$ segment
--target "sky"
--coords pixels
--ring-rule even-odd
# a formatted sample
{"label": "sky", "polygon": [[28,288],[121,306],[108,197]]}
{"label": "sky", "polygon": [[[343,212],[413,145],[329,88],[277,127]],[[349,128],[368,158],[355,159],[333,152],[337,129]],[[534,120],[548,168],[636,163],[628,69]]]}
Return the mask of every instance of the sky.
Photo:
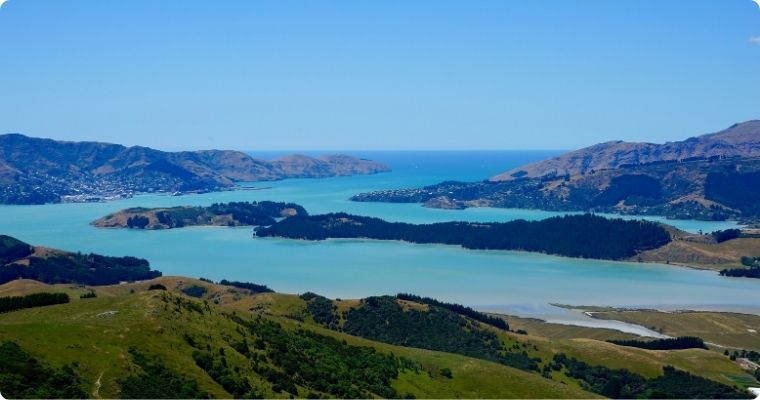
{"label": "sky", "polygon": [[760,118],[760,7],[751,0],[508,0],[320,1],[197,0],[8,0],[0,8],[0,133],[12,132],[64,140],[93,140],[154,147],[168,150],[209,148],[255,150],[573,149],[608,140],[664,142],[721,130],[736,122]]}

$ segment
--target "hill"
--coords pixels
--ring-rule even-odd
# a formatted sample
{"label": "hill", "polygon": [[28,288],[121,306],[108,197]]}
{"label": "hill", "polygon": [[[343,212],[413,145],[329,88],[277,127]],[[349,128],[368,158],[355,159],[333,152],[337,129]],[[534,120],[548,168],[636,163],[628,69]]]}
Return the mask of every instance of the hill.
{"label": "hill", "polygon": [[206,207],[183,206],[167,208],[131,208],[122,210],[104,217],[92,222],[93,226],[104,228],[122,228],[145,229],[149,230],[179,228],[187,226],[240,226],[271,225],[275,223],[277,218],[299,215],[304,216],[308,214],[302,206],[291,203],[262,201],[258,202],[246,202],[216,203]]}
{"label": "hill", "polygon": [[[597,367],[597,380],[613,373],[623,359],[629,372],[642,383],[661,384],[664,366],[674,365],[677,371],[691,371],[672,379],[691,379],[723,393],[723,397],[744,396],[727,375],[752,379],[725,356],[706,350],[655,351],[618,346],[601,341],[582,339],[548,339],[506,331],[483,324],[438,305],[398,299],[392,296],[354,300],[329,300],[317,295],[255,294],[233,287],[183,277],[161,277],[147,282],[85,288],[69,285],[40,286],[17,281],[0,286],[0,296],[27,294],[31,291],[63,292],[72,299],[69,303],[24,309],[0,315],[0,331],[5,349],[17,358],[32,357],[38,366],[67,376],[65,390],[79,389],[90,397],[116,398],[121,397],[313,397],[528,398],[593,398],[604,392],[564,367],[552,371],[556,354],[563,354]],[[200,297],[186,295],[193,286],[206,289]],[[0,360],[0,375],[21,372],[2,369],[8,360]],[[331,328],[321,317],[329,314],[337,321]],[[79,298],[94,289],[96,298]],[[388,327],[371,322],[379,318],[387,321]]]}
{"label": "hill", "polygon": [[595,171],[667,161],[683,161],[697,159],[710,159],[733,158],[760,157],[760,119],[736,124],[722,131],[691,138],[686,140],[661,144],[647,143],[635,143],[620,141],[612,141],[594,145],[590,147],[566,153],[556,157],[517,168],[492,177],[492,181],[502,181],[520,178],[539,178],[549,176],[568,176],[584,175]]}
{"label": "hill", "polygon": [[736,125],[723,132],[663,145],[610,142],[566,154],[552,159],[516,169],[482,182],[446,182],[421,188],[389,190],[358,194],[351,199],[355,201],[418,202],[430,207],[449,208],[482,207],[529,208],[556,211],[591,211],[643,215],[660,215],[673,218],[711,220],[736,219],[751,222],[760,221],[760,120]]}
{"label": "hill", "polygon": [[72,283],[94,285],[112,284],[127,281],[151,279],[161,275],[159,271],[152,270],[148,261],[130,256],[120,257],[102,256],[104,255],[74,253],[42,247],[35,247],[11,237],[0,234],[0,284],[20,279],[31,279],[46,283]]}
{"label": "hill", "polygon": [[390,170],[386,165],[341,154],[315,158],[304,156],[291,156],[271,161],[259,160],[239,151],[217,150],[166,152],[139,146],[127,147],[121,145],[95,142],[67,142],[28,137],[20,134],[0,135],[0,204],[37,204],[67,200],[82,201],[131,195],[136,192],[196,192],[222,190],[234,187],[236,182],[277,180],[288,178],[313,178],[384,172]]}

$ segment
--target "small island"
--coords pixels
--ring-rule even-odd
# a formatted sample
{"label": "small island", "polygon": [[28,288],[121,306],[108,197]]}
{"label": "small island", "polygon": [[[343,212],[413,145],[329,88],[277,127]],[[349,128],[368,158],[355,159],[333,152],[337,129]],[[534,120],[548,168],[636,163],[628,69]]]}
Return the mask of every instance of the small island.
{"label": "small island", "polygon": [[92,222],[92,225],[101,228],[124,228],[153,230],[178,228],[190,226],[268,226],[276,223],[278,218],[294,216],[308,216],[307,212],[302,206],[292,203],[265,201],[258,202],[242,202],[216,203],[206,207],[196,206],[183,206],[167,208],[130,208],[111,214]]}
{"label": "small island", "polygon": [[331,238],[358,238],[388,240],[400,240],[414,243],[459,245],[468,249],[517,250],[573,257],[618,260],[628,259],[644,251],[661,247],[671,242],[671,236],[662,224],[637,220],[610,219],[590,214],[554,217],[539,221],[529,221],[521,220],[499,223],[450,222],[418,225],[406,223],[388,222],[377,218],[358,216],[342,213],[311,216],[298,216],[282,220],[271,226],[255,229],[258,237],[280,237],[310,240],[323,240]]}

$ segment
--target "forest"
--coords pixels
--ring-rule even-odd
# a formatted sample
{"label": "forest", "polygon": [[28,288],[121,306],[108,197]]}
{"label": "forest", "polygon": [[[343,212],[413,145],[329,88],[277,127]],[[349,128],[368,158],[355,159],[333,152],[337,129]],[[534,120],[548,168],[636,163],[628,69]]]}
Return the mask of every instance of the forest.
{"label": "forest", "polygon": [[597,206],[612,206],[623,200],[628,205],[650,206],[662,200],[662,190],[660,181],[647,175],[631,174],[613,177],[608,187],[593,199],[592,205]]}
{"label": "forest", "polygon": [[[118,214],[127,214],[126,227],[133,229],[156,229],[179,228],[188,226],[225,224],[229,226],[250,226],[271,225],[275,223],[277,218],[291,215],[308,216],[307,212],[302,206],[292,203],[266,201],[250,202],[215,203],[207,207],[195,206],[183,206],[153,209],[145,208],[132,208],[123,210],[119,213],[110,215],[95,222],[95,226],[111,226],[106,221]],[[153,217],[155,224],[150,223]]]}
{"label": "forest", "polygon": [[752,267],[748,268],[738,268],[724,269],[720,271],[720,275],[730,277],[760,278],[760,267]]}
{"label": "forest", "polygon": [[17,279],[31,279],[50,284],[65,283],[74,283],[88,285],[108,285],[126,281],[146,280],[161,276],[161,271],[151,270],[148,261],[133,257],[113,257],[94,254],[65,253],[44,258],[33,256],[28,258],[29,265],[11,264],[0,267],[0,284]]}
{"label": "forest", "polygon": [[710,235],[714,238],[717,243],[721,243],[730,240],[738,238],[741,236],[741,229],[727,229],[725,230],[713,231]]}
{"label": "forest", "polygon": [[434,243],[456,245],[469,249],[518,250],[574,257],[618,260],[633,257],[639,252],[664,246],[671,240],[669,233],[658,223],[639,220],[610,219],[590,214],[558,216],[538,221],[518,220],[500,223],[449,222],[419,225],[396,222],[389,222],[376,218],[350,215],[343,212],[304,217],[300,216],[287,218],[271,226],[255,229],[258,237],[281,237],[310,240],[324,240],[330,238],[361,238],[385,240],[401,240],[414,243]]}
{"label": "forest", "polygon": [[609,340],[608,342],[621,346],[634,347],[652,350],[675,350],[696,348],[707,349],[707,347],[701,338],[689,336],[681,336],[683,337],[658,339],[648,341],[636,340]]}
{"label": "forest", "polygon": [[413,294],[405,293],[401,293],[396,296],[398,299],[416,302],[418,303],[431,305],[447,309],[456,313],[463,315],[480,322],[505,330],[509,330],[509,326],[505,320],[501,318],[491,316],[477,311],[465,306],[458,304],[442,302],[433,298],[425,297],[421,297]]}
{"label": "forest", "polygon": [[705,199],[716,201],[732,208],[741,210],[743,216],[750,217],[755,217],[760,216],[760,204],[757,200],[760,196],[760,171],[744,173],[732,171],[733,172],[719,172],[711,173],[707,176],[705,186]]}
{"label": "forest", "polygon": [[68,294],[64,293],[35,293],[23,296],[0,297],[0,313],[8,312],[22,309],[46,306],[51,305],[68,303],[70,300]]}
{"label": "forest", "polygon": [[747,399],[753,398],[749,393],[732,387],[678,370],[670,366],[663,367],[663,375],[649,379],[625,369],[612,369],[601,366],[593,366],[561,353],[555,355],[550,366],[552,370],[559,371],[564,368],[568,376],[582,381],[583,388],[606,397],[624,399],[646,398],[657,399]]}
{"label": "forest", "polygon": [[[314,398],[326,397],[319,393],[324,393],[341,398],[371,398],[375,397],[396,398],[402,397],[391,386],[391,382],[402,370],[419,368],[416,364],[402,357],[381,353],[370,347],[349,345],[344,341],[305,330],[289,331],[282,328],[278,323],[259,317],[253,320],[246,320],[234,315],[227,315],[231,320],[244,327],[250,337],[243,346],[233,346],[236,350],[250,359],[256,372],[268,379],[276,392],[287,392],[299,398],[298,385],[312,391],[307,397]],[[223,372],[223,353],[211,351],[198,345],[201,352],[206,352],[202,368],[217,368]]]}
{"label": "forest", "polygon": [[526,352],[512,348],[506,348],[494,332],[480,327],[475,323],[448,309],[429,304],[429,311],[421,311],[413,309],[403,309],[393,296],[364,298],[360,307],[351,309],[345,316],[345,323],[342,330],[348,334],[397,345],[449,352],[488,360],[528,371],[538,371],[539,358],[530,358]]}

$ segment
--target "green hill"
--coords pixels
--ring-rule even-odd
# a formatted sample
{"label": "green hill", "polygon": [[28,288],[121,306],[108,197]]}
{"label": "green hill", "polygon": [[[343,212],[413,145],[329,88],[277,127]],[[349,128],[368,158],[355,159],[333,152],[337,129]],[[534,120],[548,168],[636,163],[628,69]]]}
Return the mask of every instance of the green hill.
{"label": "green hill", "polygon": [[[16,280],[0,286],[0,297],[43,292],[63,292],[72,299],[69,303],[31,308],[0,314],[0,337],[3,343],[13,342],[42,368],[70,375],[88,397],[281,397],[392,397],[589,398],[598,395],[582,389],[589,385],[560,371],[542,372],[556,354],[560,352],[592,364],[626,368],[645,378],[660,377],[662,368],[667,365],[710,379],[712,383],[734,385],[733,376],[750,377],[720,353],[703,350],[668,351],[662,352],[623,347],[595,340],[553,339],[517,334],[487,325],[437,306],[386,297],[380,298],[384,307],[365,308],[375,300],[326,300],[337,322],[332,325],[315,321],[318,307],[309,307],[314,298],[268,292],[253,294],[245,289],[181,277],[161,277],[145,282],[87,288],[69,284],[48,285],[28,280]],[[406,340],[398,328],[382,338],[356,327],[385,312],[395,316],[395,323],[424,337],[415,343]],[[464,350],[435,351],[446,341],[428,342],[424,340],[441,321]],[[519,354],[536,361],[536,368],[510,364],[509,354]],[[190,287],[206,288],[200,299],[183,294]],[[18,395],[3,388],[3,364],[0,360],[0,390],[7,398]],[[79,298],[93,288],[96,298]],[[483,348],[484,343],[496,344],[493,349]]]}
{"label": "green hill", "polygon": [[[305,311],[305,302],[296,296],[267,293],[250,295],[244,290],[186,278],[165,277],[146,282],[96,288],[97,298],[79,299],[88,290],[70,285],[47,286],[26,281],[16,281],[0,286],[0,296],[46,291],[69,293],[71,303],[21,310],[0,315],[0,336],[3,341],[11,341],[48,368],[70,368],[79,376],[83,390],[91,397],[120,397],[126,392],[134,396],[156,397],[155,385],[171,387],[160,382],[146,382],[145,375],[156,375],[155,363],[160,365],[167,380],[182,383],[174,386],[197,386],[197,393],[204,392],[214,397],[247,396],[282,397],[315,395],[321,397],[405,397],[517,397],[586,398],[594,396],[576,387],[545,379],[538,375],[483,360],[452,354],[390,345],[359,338],[300,321],[292,316]],[[352,387],[333,386],[309,368],[340,374]],[[209,289],[203,300],[183,295],[181,289],[192,285],[203,286]],[[353,372],[384,361],[388,370],[372,370],[373,376],[353,376]],[[168,290],[148,290],[150,285],[163,284]],[[452,373],[452,378],[443,377],[440,372],[447,367]],[[15,396],[0,387],[5,397]],[[134,386],[145,381],[145,389]],[[163,393],[169,397],[176,397],[178,393]]]}

